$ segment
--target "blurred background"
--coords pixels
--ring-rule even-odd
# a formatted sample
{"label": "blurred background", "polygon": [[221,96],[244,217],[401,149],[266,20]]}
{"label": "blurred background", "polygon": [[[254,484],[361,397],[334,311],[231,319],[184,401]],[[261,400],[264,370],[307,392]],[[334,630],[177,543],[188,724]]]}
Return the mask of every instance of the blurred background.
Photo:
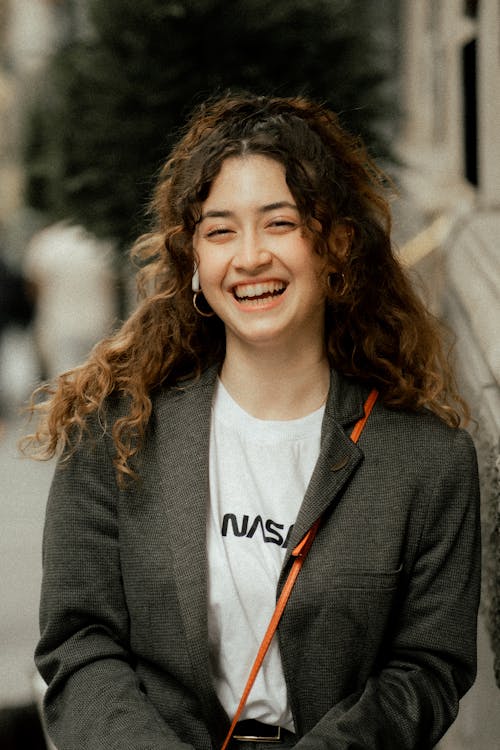
{"label": "blurred background", "polygon": [[493,750],[500,747],[500,512],[500,32],[500,5],[495,0],[125,0],[0,0],[0,748],[35,750],[46,747],[36,705],[41,693],[31,658],[38,635],[37,615],[41,568],[41,538],[46,497],[54,465],[21,459],[15,445],[27,427],[19,412],[36,383],[81,362],[94,344],[135,305],[126,252],[134,238],[147,228],[146,208],[154,178],[190,108],[208,95],[232,86],[281,95],[304,93],[328,103],[350,130],[363,136],[398,188],[393,202],[395,243],[424,297],[455,333],[458,376],[476,421],[470,428],[478,450],[482,487],[484,568],[479,637],[479,673],[475,686],[463,700],[459,717],[439,746],[440,750]]}

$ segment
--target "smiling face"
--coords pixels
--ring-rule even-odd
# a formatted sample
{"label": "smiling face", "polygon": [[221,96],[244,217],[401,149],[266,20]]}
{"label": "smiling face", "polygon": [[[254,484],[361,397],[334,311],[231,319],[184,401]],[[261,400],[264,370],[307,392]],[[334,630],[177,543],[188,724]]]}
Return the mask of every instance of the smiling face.
{"label": "smiling face", "polygon": [[325,261],[314,251],[312,240],[307,234],[293,197],[286,183],[284,166],[272,159],[258,154],[241,157],[231,157],[225,160],[202,207],[202,215],[193,238],[194,250],[198,262],[201,288],[208,303],[225,324],[227,354],[237,345],[258,347],[283,345],[295,347],[297,352],[312,345],[323,347],[325,298],[324,287]]}

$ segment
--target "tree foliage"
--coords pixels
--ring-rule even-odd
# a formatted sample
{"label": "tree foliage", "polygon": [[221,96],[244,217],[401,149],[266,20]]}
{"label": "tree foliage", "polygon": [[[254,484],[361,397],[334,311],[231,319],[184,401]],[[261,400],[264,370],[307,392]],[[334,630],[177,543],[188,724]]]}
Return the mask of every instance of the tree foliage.
{"label": "tree foliage", "polygon": [[[380,125],[392,106],[387,95],[387,56],[380,52],[380,36],[372,14],[366,15],[367,2],[330,0],[141,0],[88,0],[92,34],[61,47],[52,57],[32,107],[25,152],[29,203],[57,217],[74,217],[100,236],[115,237],[123,247],[141,229],[143,210],[150,193],[152,180],[192,105],[209,95],[231,88],[281,95],[305,94],[329,103],[351,130],[362,135],[377,155],[387,151]],[[367,23],[361,23],[365,12]]]}

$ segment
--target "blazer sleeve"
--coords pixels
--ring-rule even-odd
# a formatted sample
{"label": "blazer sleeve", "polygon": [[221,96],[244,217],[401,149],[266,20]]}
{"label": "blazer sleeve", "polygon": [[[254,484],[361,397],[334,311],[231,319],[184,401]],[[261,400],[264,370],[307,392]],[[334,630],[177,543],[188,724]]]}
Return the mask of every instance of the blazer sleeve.
{"label": "blazer sleeve", "polygon": [[108,454],[104,437],[84,441],[70,459],[57,465],[48,500],[43,545],[43,573],[40,612],[41,635],[35,654],[36,665],[48,685],[44,706],[48,732],[59,750],[165,750],[187,750],[192,747],[182,742],[162,719],[143,691],[133,667],[133,657],[129,648],[129,617],[121,579],[117,514],[117,490],[111,458]]}
{"label": "blazer sleeve", "polygon": [[459,699],[472,685],[476,672],[476,633],[480,586],[480,538],[478,477],[475,451],[469,434],[457,429],[451,459],[444,459],[440,476],[436,477],[421,534],[418,553],[408,577],[402,604],[394,614],[395,619],[388,646],[380,670],[370,678],[362,690],[352,694],[331,709],[296,745],[297,750],[422,750],[434,747],[456,717]]}

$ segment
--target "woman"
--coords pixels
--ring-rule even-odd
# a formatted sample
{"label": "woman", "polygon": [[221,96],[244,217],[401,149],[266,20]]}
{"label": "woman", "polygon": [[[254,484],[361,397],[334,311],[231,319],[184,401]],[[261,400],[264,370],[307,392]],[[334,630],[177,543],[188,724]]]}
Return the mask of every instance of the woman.
{"label": "woman", "polygon": [[[36,436],[46,456],[62,448],[47,509],[38,668],[47,682],[46,719],[58,749],[111,748],[217,748],[222,745],[264,631],[291,564],[291,552],[318,518],[319,529],[235,730],[231,746],[382,750],[432,747],[455,718],[459,699],[473,683],[479,580],[478,492],[474,450],[469,435],[458,427],[460,405],[435,323],[417,299],[391,250],[389,211],[381,189],[383,178],[359,142],[346,133],[329,110],[305,100],[241,95],[211,101],[198,110],[165,166],[154,198],[155,228],[136,244],[143,300],[116,334],[99,344],[83,366],[62,375],[41,405],[44,417]],[[348,437],[372,388],[380,394],[357,445]]]}

